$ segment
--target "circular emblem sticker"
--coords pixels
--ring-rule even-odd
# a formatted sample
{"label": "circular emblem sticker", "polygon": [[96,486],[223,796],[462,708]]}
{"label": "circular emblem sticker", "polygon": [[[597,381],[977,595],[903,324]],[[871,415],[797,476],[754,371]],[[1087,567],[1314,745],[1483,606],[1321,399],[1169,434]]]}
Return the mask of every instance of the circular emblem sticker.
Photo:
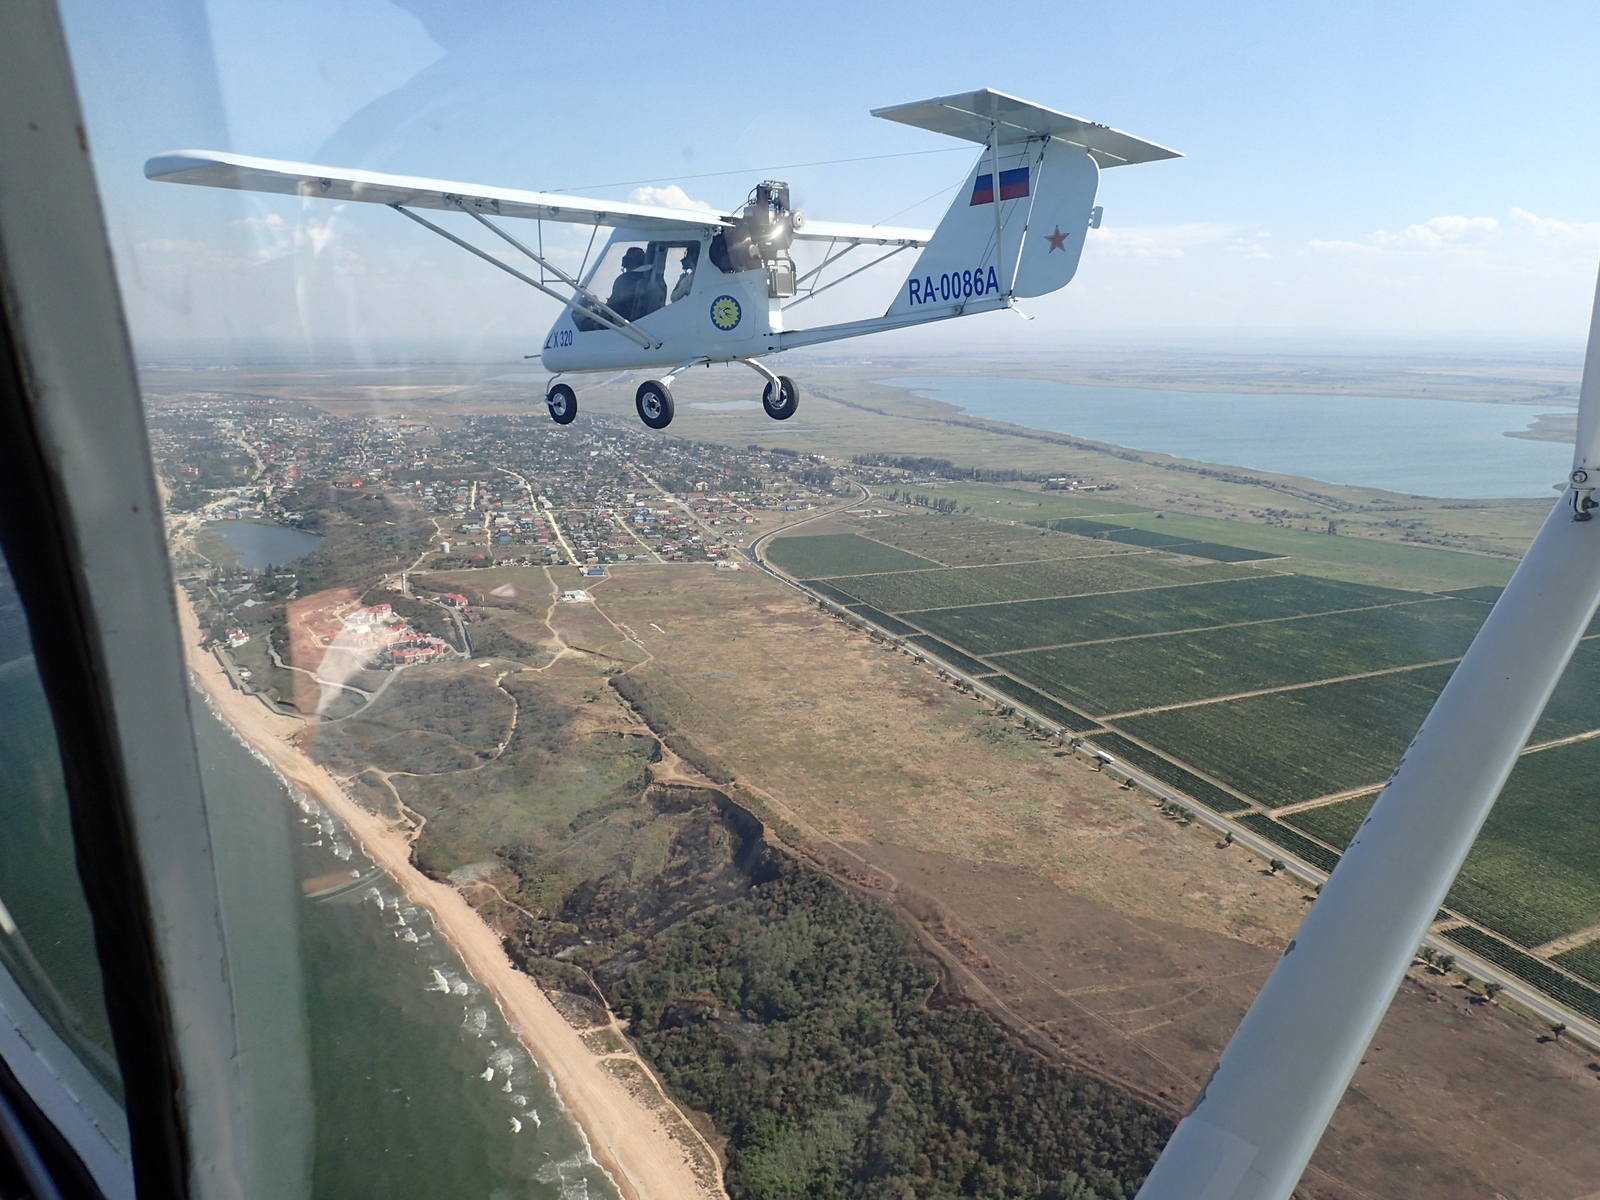
{"label": "circular emblem sticker", "polygon": [[742,318],[742,309],[737,299],[730,295],[723,294],[712,301],[710,312],[711,320],[715,327],[723,331],[730,331],[737,327]]}

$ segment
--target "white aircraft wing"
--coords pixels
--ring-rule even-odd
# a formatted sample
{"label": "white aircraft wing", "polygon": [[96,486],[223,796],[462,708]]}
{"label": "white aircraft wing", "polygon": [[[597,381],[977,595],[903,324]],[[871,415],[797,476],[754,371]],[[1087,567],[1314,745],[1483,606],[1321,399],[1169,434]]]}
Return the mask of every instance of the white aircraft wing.
{"label": "white aircraft wing", "polygon": [[851,242],[863,245],[899,246],[918,248],[926,245],[934,235],[932,230],[806,220],[802,223],[797,221],[794,235],[797,240]]}
{"label": "white aircraft wing", "polygon": [[711,212],[624,203],[453,182],[259,158],[212,151],[185,150],[152,157],[144,164],[147,178],[158,181],[345,201],[354,201],[448,211],[469,207],[485,215],[611,226],[623,225],[678,233],[731,223],[730,219]]}
{"label": "white aircraft wing", "polygon": [[1101,168],[1182,157],[1181,153],[1101,124],[1065,114],[991,89],[976,91],[872,110],[872,115],[981,144],[989,144],[991,133],[997,131],[999,144],[1004,145],[1047,136],[1083,146]]}

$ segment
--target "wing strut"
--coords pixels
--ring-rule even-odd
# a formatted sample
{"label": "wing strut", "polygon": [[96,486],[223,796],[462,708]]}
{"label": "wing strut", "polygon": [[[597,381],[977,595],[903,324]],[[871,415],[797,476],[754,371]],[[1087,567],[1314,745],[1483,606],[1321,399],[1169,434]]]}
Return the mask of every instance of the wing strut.
{"label": "wing strut", "polygon": [[662,345],[631,322],[617,314],[584,287],[542,256],[536,253],[457,200],[457,207],[472,216],[573,289],[575,296],[568,297],[543,283],[495,258],[485,251],[396,203],[390,205],[393,209],[417,223],[574,310],[598,321],[648,350],[658,349]]}
{"label": "wing strut", "polygon": [[1580,397],[1573,484],[1555,507],[1234,1035],[1188,1116],[1182,1121],[1138,1195],[1139,1200],[1283,1200],[1290,1196],[1499,793],[1600,602],[1600,526],[1577,502],[1600,446],[1600,294],[1599,289]]}
{"label": "wing strut", "polygon": [[[806,294],[782,306],[783,312],[889,259],[911,247],[903,243],[867,263],[824,285],[819,286],[814,283]],[[824,268],[838,261],[863,244],[859,242],[852,242],[843,250],[829,256],[820,265],[805,274],[797,283],[813,277],[819,277]]]}

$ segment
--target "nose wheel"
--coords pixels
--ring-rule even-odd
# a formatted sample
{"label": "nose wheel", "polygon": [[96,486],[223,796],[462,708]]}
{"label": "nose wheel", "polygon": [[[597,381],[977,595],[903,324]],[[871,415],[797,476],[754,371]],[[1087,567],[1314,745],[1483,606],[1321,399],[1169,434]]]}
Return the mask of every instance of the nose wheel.
{"label": "nose wheel", "polygon": [[767,383],[764,390],[762,400],[763,409],[769,417],[775,420],[786,420],[794,415],[798,407],[798,390],[793,380],[786,376],[776,376],[777,386],[772,382]]}
{"label": "nose wheel", "polygon": [[561,425],[570,424],[576,417],[578,408],[576,395],[572,388],[564,384],[556,384],[547,391],[546,401],[552,420]]}
{"label": "nose wheel", "polygon": [[663,382],[648,380],[636,391],[636,409],[641,420],[647,427],[658,430],[666,428],[673,421],[674,407],[671,392]]}

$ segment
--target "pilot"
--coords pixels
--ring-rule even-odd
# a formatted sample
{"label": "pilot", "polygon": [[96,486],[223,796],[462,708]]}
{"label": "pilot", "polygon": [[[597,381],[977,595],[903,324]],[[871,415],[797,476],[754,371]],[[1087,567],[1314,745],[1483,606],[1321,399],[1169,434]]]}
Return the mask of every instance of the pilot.
{"label": "pilot", "polygon": [[635,246],[626,251],[622,260],[623,271],[616,280],[607,303],[609,308],[624,319],[634,320],[653,310],[648,305],[651,280],[648,256],[643,248]]}
{"label": "pilot", "polygon": [[694,274],[700,251],[700,246],[698,242],[687,245],[680,263],[681,273],[673,289],[669,302],[674,303],[688,296],[692,288]]}

